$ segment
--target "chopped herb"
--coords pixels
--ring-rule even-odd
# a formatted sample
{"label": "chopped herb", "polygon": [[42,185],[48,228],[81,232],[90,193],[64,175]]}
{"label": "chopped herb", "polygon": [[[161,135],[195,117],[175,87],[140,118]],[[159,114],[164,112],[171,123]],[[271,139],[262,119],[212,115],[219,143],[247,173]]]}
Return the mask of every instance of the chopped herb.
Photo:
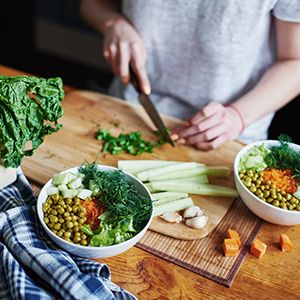
{"label": "chopped herb", "polygon": [[141,154],[145,152],[152,153],[153,149],[165,143],[165,141],[162,136],[156,133],[159,137],[158,141],[154,143],[153,142],[144,140],[141,135],[142,135],[140,131],[133,132],[126,134],[122,133],[117,136],[112,136],[109,131],[100,128],[96,135],[97,140],[103,140],[104,142],[102,152],[109,152],[114,155],[119,155],[124,151],[128,153],[136,156]]}

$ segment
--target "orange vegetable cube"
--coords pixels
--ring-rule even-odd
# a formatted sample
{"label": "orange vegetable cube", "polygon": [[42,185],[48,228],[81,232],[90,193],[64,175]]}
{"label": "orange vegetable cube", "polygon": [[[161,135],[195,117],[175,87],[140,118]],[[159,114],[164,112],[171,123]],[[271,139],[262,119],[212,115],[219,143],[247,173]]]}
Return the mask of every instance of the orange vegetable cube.
{"label": "orange vegetable cube", "polygon": [[227,256],[236,256],[238,254],[239,248],[237,241],[234,239],[224,239],[223,246],[224,255]]}
{"label": "orange vegetable cube", "polygon": [[250,253],[257,257],[257,258],[261,258],[265,253],[267,248],[267,245],[258,239],[255,239],[251,245],[250,248]]}
{"label": "orange vegetable cube", "polygon": [[289,238],[286,234],[281,234],[280,237],[279,244],[282,252],[291,252],[293,248],[293,245]]}
{"label": "orange vegetable cube", "polygon": [[228,229],[226,236],[227,238],[231,239],[235,239],[239,247],[241,246],[241,242],[239,234],[237,231],[230,229]]}

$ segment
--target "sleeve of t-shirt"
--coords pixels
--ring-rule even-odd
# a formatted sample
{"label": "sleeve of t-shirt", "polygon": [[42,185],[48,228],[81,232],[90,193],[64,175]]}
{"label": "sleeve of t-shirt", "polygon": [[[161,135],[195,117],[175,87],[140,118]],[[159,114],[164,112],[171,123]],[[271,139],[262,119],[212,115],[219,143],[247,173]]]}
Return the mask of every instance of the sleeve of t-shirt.
{"label": "sleeve of t-shirt", "polygon": [[275,17],[283,21],[292,22],[300,22],[300,0],[278,0],[275,5],[272,12]]}

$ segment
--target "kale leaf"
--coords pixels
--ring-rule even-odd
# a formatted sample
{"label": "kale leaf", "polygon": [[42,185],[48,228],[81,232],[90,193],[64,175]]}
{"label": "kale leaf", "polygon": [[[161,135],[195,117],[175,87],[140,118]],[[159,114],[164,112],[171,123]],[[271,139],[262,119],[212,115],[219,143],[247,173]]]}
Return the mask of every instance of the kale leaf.
{"label": "kale leaf", "polygon": [[63,115],[63,109],[61,103],[64,96],[63,85],[61,78],[53,78],[47,79],[28,76],[0,76],[0,154],[1,163],[6,167],[18,167],[21,163],[23,157],[32,155],[35,149],[42,143],[45,136],[57,131],[63,126],[56,121]]}

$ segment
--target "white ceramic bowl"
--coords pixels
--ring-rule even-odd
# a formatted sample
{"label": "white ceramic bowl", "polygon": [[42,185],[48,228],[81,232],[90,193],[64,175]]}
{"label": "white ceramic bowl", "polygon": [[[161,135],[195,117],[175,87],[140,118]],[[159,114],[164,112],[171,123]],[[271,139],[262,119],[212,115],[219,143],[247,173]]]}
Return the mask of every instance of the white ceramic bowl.
{"label": "white ceramic bowl", "polygon": [[[274,206],[268,203],[263,201],[254,194],[247,189],[242,182],[239,177],[239,164],[240,160],[253,146],[258,145],[264,144],[267,148],[273,145],[278,145],[280,142],[273,140],[266,140],[264,141],[256,142],[248,145],[242,148],[237,155],[234,162],[234,174],[235,182],[237,190],[241,197],[243,201],[250,210],[259,217],[271,223],[282,225],[295,225],[300,224],[300,211],[291,211],[282,209]],[[296,150],[300,152],[300,146],[295,144],[289,144]]]}
{"label": "white ceramic bowl", "polygon": [[[87,258],[102,258],[111,257],[119,254],[126,251],[137,243],[142,237],[145,233],[149,226],[152,220],[152,215],[148,222],[144,228],[138,234],[126,241],[112,246],[95,247],[83,246],[71,243],[61,238],[52,232],[47,226],[44,221],[43,213],[42,208],[42,204],[46,201],[47,197],[46,188],[51,184],[52,178],[44,185],[38,197],[37,204],[37,209],[38,217],[43,227],[51,240],[66,251],[75,255]],[[140,195],[147,197],[151,202],[151,197],[149,192],[145,185],[135,177],[123,171],[123,172],[131,183],[132,183]],[[111,172],[118,169],[108,166],[98,165],[99,169],[105,171]],[[75,167],[64,171],[65,172],[77,172],[78,168],[79,167]]]}

